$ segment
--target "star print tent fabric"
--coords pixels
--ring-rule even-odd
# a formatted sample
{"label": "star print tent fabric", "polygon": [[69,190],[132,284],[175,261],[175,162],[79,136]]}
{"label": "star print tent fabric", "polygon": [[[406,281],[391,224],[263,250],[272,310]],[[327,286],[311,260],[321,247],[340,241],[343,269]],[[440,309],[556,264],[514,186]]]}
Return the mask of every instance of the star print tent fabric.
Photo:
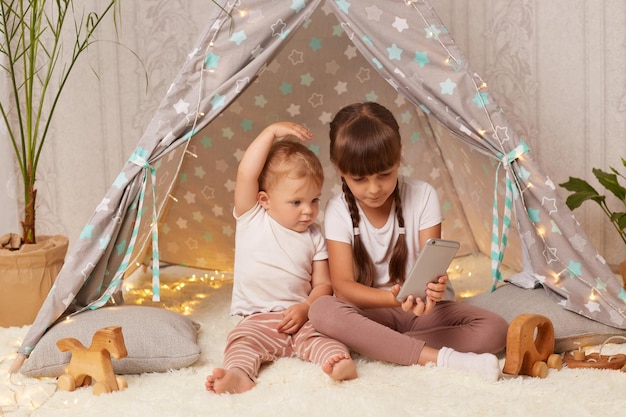
{"label": "star print tent fabric", "polygon": [[121,301],[121,280],[137,263],[152,260],[154,298],[159,298],[158,273],[162,262],[230,272],[233,262],[234,222],[231,214],[236,167],[247,145],[265,125],[278,120],[290,120],[304,124],[315,134],[311,147],[319,156],[327,172],[323,200],[339,190],[339,181],[327,157],[328,124],[336,110],[355,101],[378,101],[393,111],[401,126],[404,144],[402,175],[428,180],[438,191],[445,218],[443,236],[462,241],[461,254],[482,252],[491,256],[494,281],[499,279],[499,268],[502,262],[520,271],[512,280],[520,286],[533,287],[540,283],[562,307],[617,328],[625,328],[624,297],[619,283],[557,195],[554,184],[533,161],[531,149],[512,130],[485,83],[471,67],[427,1],[360,1],[238,0],[214,7],[213,16],[170,88],[134,152],[82,232],[19,351],[28,355],[45,331],[56,319],[75,312]]}

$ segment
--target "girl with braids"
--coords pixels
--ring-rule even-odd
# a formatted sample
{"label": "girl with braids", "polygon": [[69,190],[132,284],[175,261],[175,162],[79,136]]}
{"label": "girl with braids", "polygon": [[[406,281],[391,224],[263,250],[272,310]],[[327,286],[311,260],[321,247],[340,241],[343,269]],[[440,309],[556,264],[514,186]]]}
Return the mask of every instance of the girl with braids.
{"label": "girl with braids", "polygon": [[405,365],[434,363],[439,366],[475,373],[492,382],[500,378],[499,360],[494,354],[504,349],[508,324],[502,317],[474,306],[454,302],[453,293],[446,276],[440,276],[437,283],[428,283],[425,300],[410,296],[403,304],[395,300],[407,271],[416,261],[421,248],[429,238],[440,238],[442,217],[436,190],[427,183],[398,176],[402,150],[399,127],[392,113],[380,104],[369,102],[349,105],[340,110],[330,124],[330,158],[342,179],[343,192],[330,199],[325,210],[324,224],[329,256],[330,275],[335,296],[322,296],[315,300],[309,311],[309,319],[318,331],[344,343],[353,350],[369,358]]}

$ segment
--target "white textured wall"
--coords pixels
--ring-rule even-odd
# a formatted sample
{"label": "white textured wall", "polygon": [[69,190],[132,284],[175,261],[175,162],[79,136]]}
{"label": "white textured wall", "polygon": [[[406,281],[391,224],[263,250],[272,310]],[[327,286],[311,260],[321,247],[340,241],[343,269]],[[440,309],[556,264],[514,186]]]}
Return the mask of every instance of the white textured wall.
{"label": "white textured wall", "polygon": [[[593,180],[592,167],[621,167],[620,156],[626,157],[626,4],[623,0],[431,0],[477,71],[485,78],[510,120],[529,144],[535,157],[555,183],[563,182],[571,175]],[[72,78],[62,102],[53,133],[55,137],[48,145],[39,178],[39,197],[38,226],[40,234],[64,233],[74,240],[131,152],[183,59],[203,27],[208,13],[208,0],[144,0],[123,2],[121,40],[141,58],[148,75],[147,91],[144,69],[128,50],[105,43],[96,44]],[[588,202],[575,214],[600,252],[613,264],[626,258],[626,249],[596,206]],[[3,227],[11,207],[3,175],[0,192]],[[100,37],[112,39],[115,35],[110,29]],[[90,70],[90,65],[99,73],[99,80]]]}

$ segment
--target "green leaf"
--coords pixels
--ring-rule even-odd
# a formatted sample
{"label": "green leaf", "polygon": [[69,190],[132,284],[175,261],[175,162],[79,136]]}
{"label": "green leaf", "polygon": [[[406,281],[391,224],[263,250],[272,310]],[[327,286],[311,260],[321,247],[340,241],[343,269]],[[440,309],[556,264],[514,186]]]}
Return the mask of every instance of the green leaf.
{"label": "green leaf", "polygon": [[626,213],[622,212],[614,212],[611,217],[611,221],[617,224],[620,229],[625,230],[626,230]]}
{"label": "green leaf", "polygon": [[567,197],[566,204],[572,210],[579,207],[584,202],[588,200],[592,200],[599,204],[605,200],[605,197],[599,194],[587,181],[571,176],[567,182],[559,184],[562,187],[574,193]]}
{"label": "green leaf", "polygon": [[592,171],[600,183],[602,185],[608,190],[612,193],[621,201],[626,202],[626,188],[620,185],[615,174],[612,174],[599,169],[594,168]]}

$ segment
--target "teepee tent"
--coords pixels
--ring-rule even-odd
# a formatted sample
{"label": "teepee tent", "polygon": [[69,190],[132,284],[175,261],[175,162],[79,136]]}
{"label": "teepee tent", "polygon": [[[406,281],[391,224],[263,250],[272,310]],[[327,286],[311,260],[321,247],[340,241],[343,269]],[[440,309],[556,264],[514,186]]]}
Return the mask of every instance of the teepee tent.
{"label": "teepee tent", "polygon": [[541,284],[562,307],[611,326],[626,329],[625,298],[620,284],[556,193],[556,187],[533,160],[532,151],[513,131],[482,78],[475,73],[428,2],[405,0],[370,1],[236,0],[217,6],[195,49],[191,51],[136,148],[82,232],[19,351],[27,356],[50,325],[65,315],[121,301],[121,286],[124,276],[143,260],[152,258],[154,299],[159,299],[159,266],[162,262],[223,271],[232,271],[234,235],[232,196],[236,166],[248,143],[270,122],[289,119],[306,125],[315,135],[311,148],[321,157],[327,176],[323,200],[339,189],[336,175],[328,159],[328,123],[339,108],[355,101],[378,101],[393,111],[401,126],[404,144],[402,174],[426,180],[437,188],[445,218],[443,236],[462,241],[461,254],[482,252],[491,257],[493,281],[499,280],[502,262],[520,271],[512,280],[525,288]]}

